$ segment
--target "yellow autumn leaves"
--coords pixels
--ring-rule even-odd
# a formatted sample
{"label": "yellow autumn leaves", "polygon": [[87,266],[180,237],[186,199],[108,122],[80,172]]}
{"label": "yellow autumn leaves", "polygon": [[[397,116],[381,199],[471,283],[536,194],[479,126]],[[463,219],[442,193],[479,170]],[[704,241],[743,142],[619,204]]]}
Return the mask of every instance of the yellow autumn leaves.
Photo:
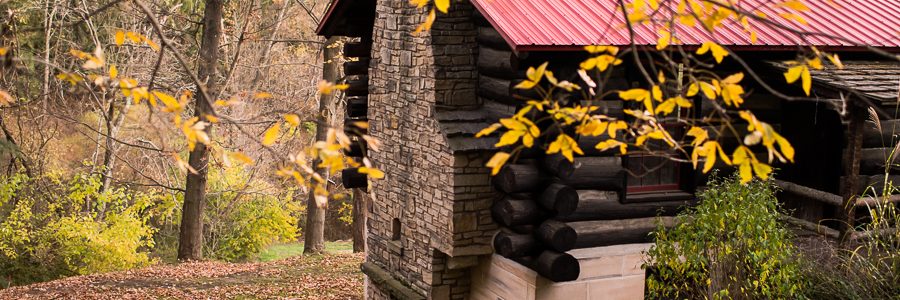
{"label": "yellow autumn leaves", "polygon": [[434,7],[430,9],[425,21],[418,26],[412,34],[417,35],[424,31],[429,31],[433,25],[436,19],[436,10],[444,14],[448,13],[450,5],[450,0],[410,0],[410,3],[420,9],[425,7],[430,3],[434,2]]}
{"label": "yellow autumn leaves", "polygon": [[[253,164],[253,159],[240,152],[226,150],[216,144],[208,133],[209,127],[221,119],[214,112],[205,115],[182,118],[193,96],[192,92],[186,90],[174,95],[162,90],[151,89],[148,85],[141,85],[137,80],[123,75],[116,65],[108,63],[102,48],[97,48],[91,53],[74,49],[70,51],[70,55],[80,62],[81,72],[64,72],[57,74],[56,78],[74,87],[84,82],[85,88],[117,89],[126,100],[136,104],[147,103],[149,108],[172,114],[172,123],[184,138],[186,150],[193,151],[200,144],[205,145],[227,165],[234,163]],[[330,175],[349,167],[358,168],[359,172],[367,175],[372,178],[383,178],[385,174],[376,168],[365,158],[361,163],[343,155],[344,150],[349,150],[352,140],[340,130],[329,129],[326,140],[316,142],[312,146],[288,156],[289,163],[279,169],[277,175],[291,178],[304,188],[312,187],[317,195],[328,195],[324,187],[325,181],[314,169],[318,168],[328,169]],[[295,114],[283,114],[283,121],[275,122],[263,132],[260,142],[263,146],[272,146],[278,142],[285,130],[289,132],[297,130],[303,122],[300,116]],[[115,32],[112,43],[116,46],[145,46],[155,51],[160,50],[160,46],[145,36],[132,32],[119,30]],[[274,97],[271,93],[263,92],[248,93],[242,92],[225,99],[216,99],[210,103],[213,107],[224,108],[235,106],[247,99],[264,100]],[[349,88],[347,84],[337,84],[323,81],[318,84],[318,91],[323,94],[329,94]],[[185,172],[197,172],[176,150],[169,153],[178,168]],[[359,138],[365,141],[369,149],[377,152],[378,144],[375,138],[365,135]],[[0,104],[13,101],[12,97],[0,90]],[[368,126],[364,121],[352,124],[360,129]],[[2,55],[6,55],[7,49],[2,48]],[[311,166],[312,161],[319,161],[317,165]]]}

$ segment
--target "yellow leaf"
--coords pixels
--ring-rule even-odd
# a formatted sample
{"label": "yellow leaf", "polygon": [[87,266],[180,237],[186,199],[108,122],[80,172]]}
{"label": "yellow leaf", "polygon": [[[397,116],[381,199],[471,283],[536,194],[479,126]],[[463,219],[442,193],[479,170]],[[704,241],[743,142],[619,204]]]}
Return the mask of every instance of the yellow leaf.
{"label": "yellow leaf", "polygon": [[485,166],[491,168],[491,176],[496,175],[502,168],[510,157],[510,154],[505,152],[496,152],[492,157],[486,164]]}
{"label": "yellow leaf", "polygon": [[811,80],[810,72],[808,68],[804,67],[801,73],[802,83],[802,87],[806,95],[808,96],[810,95],[811,85],[812,81]]}
{"label": "yellow leaf", "polygon": [[15,99],[7,92],[3,90],[0,90],[0,105],[8,105],[16,101],[15,100]]}
{"label": "yellow leaf", "polygon": [[204,117],[205,119],[211,123],[217,123],[219,122],[219,118],[213,115],[209,114],[205,114]]}
{"label": "yellow leaf", "polygon": [[692,97],[696,95],[699,91],[699,84],[695,82],[689,85],[686,95],[688,97]]}
{"label": "yellow leaf", "polygon": [[8,52],[8,48],[6,47],[0,47],[0,56],[5,56]]}
{"label": "yellow leaf", "polygon": [[450,0],[434,0],[435,6],[439,11],[445,14],[449,13],[448,12],[448,8],[450,7]]}
{"label": "yellow leaf", "polygon": [[295,114],[286,114],[284,117],[285,121],[291,125],[291,126],[295,127],[300,125],[301,120],[299,116]]}
{"label": "yellow leaf", "polygon": [[659,102],[663,100],[663,95],[661,89],[658,85],[653,85],[652,90],[652,95],[653,99]]}
{"label": "yellow leaf", "polygon": [[693,146],[698,146],[702,143],[707,140],[709,135],[707,130],[703,129],[704,128],[694,126],[690,128],[686,134],[687,136],[691,136],[694,137],[694,141],[692,143]]}
{"label": "yellow leaf", "polygon": [[844,67],[838,55],[839,54],[834,54],[830,55],[826,55],[826,56],[831,62],[833,64],[839,69],[843,69]]}
{"label": "yellow leaf", "polygon": [[780,16],[787,20],[792,20],[796,22],[804,25],[808,25],[808,22],[801,16],[797,14],[791,13],[780,13],[779,16]]}
{"label": "yellow leaf", "polygon": [[670,98],[657,106],[654,112],[654,113],[659,114],[667,115],[671,113],[674,109],[676,106],[676,101],[674,98]]}
{"label": "yellow leaf", "polygon": [[436,14],[434,9],[432,9],[429,13],[429,14],[425,21],[417,27],[417,28],[413,33],[413,35],[417,35],[424,31],[429,31],[431,28],[436,18]]}
{"label": "yellow leaf", "polygon": [[719,45],[714,42],[710,41],[705,41],[701,46],[696,52],[696,54],[701,55],[705,54],[707,52],[711,51],[711,53],[715,59],[717,63],[721,63],[724,57],[728,56],[728,51]]}
{"label": "yellow leaf", "polygon": [[367,167],[360,167],[358,171],[362,174],[368,174],[369,177],[375,179],[383,179],[385,175],[381,170],[375,168]]}
{"label": "yellow leaf", "polygon": [[259,92],[254,95],[254,99],[266,99],[271,98],[274,96],[270,93],[266,92]]}
{"label": "yellow leaf", "polygon": [[716,87],[712,84],[705,82],[700,82],[699,85],[704,94],[708,99],[712,100],[717,98],[717,91]]}
{"label": "yellow leaf", "polygon": [[171,112],[180,111],[182,107],[178,101],[172,96],[162,92],[157,91],[153,91],[152,94],[158,99],[166,106],[167,110]]}
{"label": "yellow leaf", "polygon": [[369,123],[366,121],[354,121],[356,122],[352,122],[352,125],[357,128],[362,129],[368,129],[369,127]]}
{"label": "yellow leaf", "polygon": [[500,123],[495,123],[485,128],[478,132],[475,137],[478,138],[489,135],[491,134],[502,126]]}
{"label": "yellow leaf", "polygon": [[790,1],[785,1],[781,3],[779,3],[779,6],[781,6],[789,8],[798,11],[807,11],[810,9],[802,2],[804,1],[792,0],[788,0]]}
{"label": "yellow leaf", "polygon": [[273,145],[277,141],[279,133],[280,133],[280,123],[275,123],[275,124],[264,132],[262,143],[265,146],[269,146]]}
{"label": "yellow leaf", "polygon": [[253,164],[253,160],[251,158],[244,154],[240,152],[228,152],[229,159],[230,158],[239,161],[245,164],[249,165]]}
{"label": "yellow leaf", "polygon": [[115,79],[117,78],[118,72],[117,68],[115,64],[111,64],[109,70],[109,75],[110,79]]}
{"label": "yellow leaf", "polygon": [[550,144],[548,149],[546,153],[549,154],[561,153],[568,161],[573,162],[575,153],[582,155],[584,154],[574,139],[566,134],[560,134],[555,141]]}
{"label": "yellow leaf", "polygon": [[124,44],[125,37],[125,33],[123,31],[119,30],[115,33],[115,37],[114,41],[117,46],[120,46]]}
{"label": "yellow leaf", "polygon": [[795,151],[791,144],[782,136],[776,133],[775,134],[775,140],[779,146],[782,153],[789,161],[793,162],[794,160]]}
{"label": "yellow leaf", "polygon": [[662,50],[668,47],[672,38],[671,34],[668,30],[663,27],[658,30],[659,36],[656,47],[657,50]]}
{"label": "yellow leaf", "polygon": [[495,146],[496,147],[500,147],[515,144],[519,139],[521,137],[524,135],[524,131],[508,131],[502,135],[499,141]]}
{"label": "yellow leaf", "polygon": [[786,80],[789,84],[794,82],[798,79],[800,78],[801,74],[806,67],[806,66],[801,65],[797,65],[789,68],[788,69],[784,74]]}

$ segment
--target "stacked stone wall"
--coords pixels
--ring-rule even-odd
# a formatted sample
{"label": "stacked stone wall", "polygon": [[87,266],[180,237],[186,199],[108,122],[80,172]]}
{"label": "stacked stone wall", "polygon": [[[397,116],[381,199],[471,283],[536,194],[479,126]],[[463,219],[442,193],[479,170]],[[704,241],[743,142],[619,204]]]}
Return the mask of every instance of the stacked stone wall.
{"label": "stacked stone wall", "polygon": [[[472,7],[466,2],[454,2],[450,15],[440,15],[431,32],[413,35],[413,31],[424,21],[425,14],[411,6],[407,0],[379,0],[377,4],[369,78],[369,112],[370,133],[381,142],[380,152],[369,152],[370,159],[388,175],[384,180],[372,182],[372,204],[368,222],[369,227],[367,260],[382,268],[420,294],[437,299],[463,299],[468,293],[470,275],[465,268],[459,269],[459,261],[451,257],[457,245],[471,246],[477,243],[486,243],[489,254],[491,241],[480,222],[491,219],[475,212],[473,219],[462,212],[472,213],[478,207],[487,208],[491,203],[478,200],[491,189],[486,186],[487,177],[477,174],[485,182],[460,185],[468,180],[455,172],[462,171],[485,172],[480,166],[455,167],[458,162],[434,115],[436,109],[476,105],[475,88],[477,75],[475,71],[475,28],[471,21]],[[366,296],[377,299],[386,298],[385,288],[369,287]],[[399,220],[399,238],[394,234]]]}

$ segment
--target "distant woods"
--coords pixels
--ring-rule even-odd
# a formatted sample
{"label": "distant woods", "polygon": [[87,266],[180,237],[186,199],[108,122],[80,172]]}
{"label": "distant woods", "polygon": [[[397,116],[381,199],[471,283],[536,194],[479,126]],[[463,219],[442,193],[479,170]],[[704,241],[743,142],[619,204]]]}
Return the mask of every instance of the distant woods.
{"label": "distant woods", "polygon": [[[293,155],[313,142],[320,128],[339,125],[340,115],[316,120],[320,105],[316,86],[322,78],[324,40],[313,33],[329,1],[321,0],[242,1],[198,0],[154,1],[98,1],[18,0],[0,2],[0,153],[0,163],[5,181],[21,177],[22,186],[12,187],[0,204],[0,228],[39,228],[59,223],[47,215],[54,210],[75,220],[96,222],[97,229],[112,226],[112,216],[134,207],[134,217],[148,233],[134,236],[141,243],[130,251],[149,254],[150,260],[218,258],[232,260],[252,259],[254,251],[274,242],[289,242],[299,238],[307,227],[316,228],[321,238],[348,239],[352,197],[339,197],[344,191],[332,191],[328,211],[309,210],[304,203],[308,193],[294,181],[274,175]],[[35,204],[68,193],[64,187],[47,188],[71,178],[89,178],[96,191],[84,192],[77,205],[63,209]],[[0,236],[0,250],[20,249],[19,257],[5,256],[0,261],[13,261],[38,248],[40,241],[14,242],[12,237]],[[260,138],[288,115],[302,116],[276,133],[279,143],[267,146]],[[0,264],[0,277],[12,271],[12,266]],[[124,195],[113,202],[103,201],[111,193]],[[334,106],[343,101],[338,92],[329,105]],[[306,211],[316,212],[314,222],[307,222]],[[43,189],[55,194],[32,194]]]}

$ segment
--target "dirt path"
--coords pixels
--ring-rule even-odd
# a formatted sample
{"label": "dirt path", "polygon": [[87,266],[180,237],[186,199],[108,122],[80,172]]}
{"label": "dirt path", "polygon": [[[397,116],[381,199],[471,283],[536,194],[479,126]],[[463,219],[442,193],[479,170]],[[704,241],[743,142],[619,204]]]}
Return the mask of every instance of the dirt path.
{"label": "dirt path", "polygon": [[323,256],[295,257],[264,263],[244,263],[200,262],[175,265],[160,265],[138,270],[73,277],[42,283],[0,290],[0,299],[361,299],[363,291],[363,276],[358,268],[364,257],[360,254],[333,254]]}

